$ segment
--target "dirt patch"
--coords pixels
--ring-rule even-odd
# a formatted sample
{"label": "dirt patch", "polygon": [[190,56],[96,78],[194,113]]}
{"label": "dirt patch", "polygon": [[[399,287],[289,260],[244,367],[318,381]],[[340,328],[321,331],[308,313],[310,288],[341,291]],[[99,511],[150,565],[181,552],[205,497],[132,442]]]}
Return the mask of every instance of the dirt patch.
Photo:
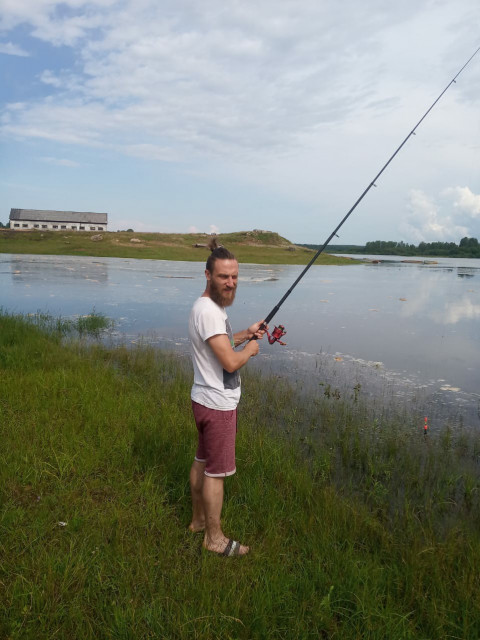
{"label": "dirt patch", "polygon": [[132,244],[129,242],[122,242],[118,241],[115,246],[119,246],[133,248],[144,248],[149,245],[147,245],[144,243],[140,243]]}

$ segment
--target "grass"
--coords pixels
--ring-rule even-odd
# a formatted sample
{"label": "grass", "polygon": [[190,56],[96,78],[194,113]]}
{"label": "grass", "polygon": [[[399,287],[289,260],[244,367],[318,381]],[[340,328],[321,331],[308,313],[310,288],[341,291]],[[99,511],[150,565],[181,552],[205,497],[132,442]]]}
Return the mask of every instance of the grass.
{"label": "grass", "polygon": [[[32,325],[48,333],[64,336],[87,336],[95,338],[99,338],[104,330],[112,328],[114,325],[113,321],[109,319],[102,314],[97,312],[93,309],[91,313],[73,319],[60,317],[56,317],[44,312],[31,313],[23,317],[23,321],[29,325]],[[8,313],[0,308],[0,312],[5,318],[10,317]]]}
{"label": "grass", "polygon": [[238,439],[237,474],[226,481],[224,529],[253,547],[248,557],[229,561],[201,551],[201,535],[187,533],[190,511],[188,474],[195,448],[195,430],[189,408],[190,366],[182,355],[145,348],[106,347],[81,340],[64,343],[60,327],[2,313],[0,317],[0,440],[0,637],[11,639],[65,638],[172,639],[321,639],[480,638],[480,603],[479,440],[476,435],[444,429],[426,439],[406,414],[384,424],[370,417],[358,387],[348,401],[328,393],[302,400],[288,383],[245,370]]}
{"label": "grass", "polygon": [[[206,246],[210,236],[206,234],[171,234],[149,233],[107,232],[99,234],[85,232],[27,231],[0,230],[0,253],[21,254],[78,255],[106,257],[136,258],[191,261],[206,261],[210,251]],[[220,241],[232,251],[241,263],[271,264],[306,264],[314,254],[312,250],[294,245],[274,232],[252,231],[219,235]],[[318,264],[352,264],[351,259],[322,254],[318,260]],[[92,237],[98,237],[102,240],[92,241]]]}

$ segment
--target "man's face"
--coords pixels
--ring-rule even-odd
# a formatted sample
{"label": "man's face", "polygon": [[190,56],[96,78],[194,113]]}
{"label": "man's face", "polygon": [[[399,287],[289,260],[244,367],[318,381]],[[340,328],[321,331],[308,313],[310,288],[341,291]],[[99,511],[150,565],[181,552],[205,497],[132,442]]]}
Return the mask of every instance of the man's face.
{"label": "man's face", "polygon": [[212,300],[221,307],[225,307],[229,306],[233,303],[235,296],[238,279],[238,262],[235,260],[225,260],[217,259],[214,263],[213,272],[206,270],[205,273],[207,280],[207,291]]}

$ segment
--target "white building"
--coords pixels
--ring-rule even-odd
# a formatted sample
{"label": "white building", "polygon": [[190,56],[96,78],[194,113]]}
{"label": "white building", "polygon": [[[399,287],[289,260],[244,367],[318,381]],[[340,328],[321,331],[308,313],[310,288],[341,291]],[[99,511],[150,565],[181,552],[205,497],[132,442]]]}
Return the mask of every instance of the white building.
{"label": "white building", "polygon": [[28,230],[32,229],[47,230],[70,231],[74,230],[83,231],[107,231],[108,213],[62,211],[17,209],[12,208],[10,212],[10,228],[16,230]]}

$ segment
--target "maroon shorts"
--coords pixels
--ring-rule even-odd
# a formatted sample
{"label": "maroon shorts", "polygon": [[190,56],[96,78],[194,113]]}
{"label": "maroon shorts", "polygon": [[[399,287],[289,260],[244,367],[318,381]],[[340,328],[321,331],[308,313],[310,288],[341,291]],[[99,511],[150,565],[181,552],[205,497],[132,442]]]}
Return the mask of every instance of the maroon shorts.
{"label": "maroon shorts", "polygon": [[213,477],[223,477],[232,475],[236,472],[235,453],[235,442],[237,427],[237,410],[222,411],[209,408],[192,401],[192,407],[198,431],[198,445],[195,460],[205,463],[205,475]]}

